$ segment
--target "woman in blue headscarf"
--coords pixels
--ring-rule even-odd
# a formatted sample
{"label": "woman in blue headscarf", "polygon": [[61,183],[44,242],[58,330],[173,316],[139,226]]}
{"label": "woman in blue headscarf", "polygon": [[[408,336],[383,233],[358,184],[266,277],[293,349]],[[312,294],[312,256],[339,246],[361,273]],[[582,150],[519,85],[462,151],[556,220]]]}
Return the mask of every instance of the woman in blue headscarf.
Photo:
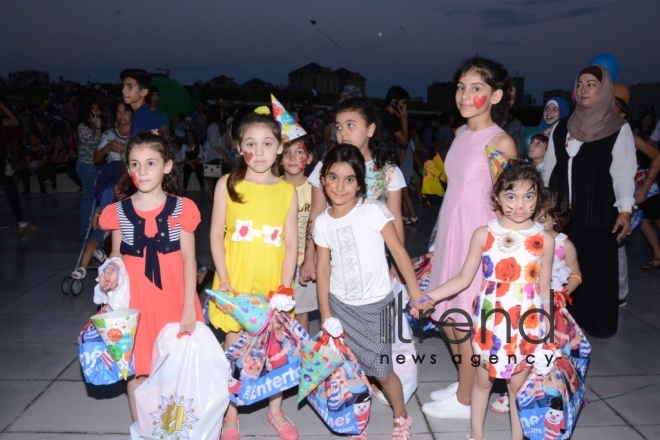
{"label": "woman in blue headscarf", "polygon": [[560,97],[554,97],[549,99],[545,105],[542,119],[540,125],[537,127],[542,131],[546,131],[546,135],[549,135],[552,128],[558,121],[570,115],[570,109],[566,100]]}

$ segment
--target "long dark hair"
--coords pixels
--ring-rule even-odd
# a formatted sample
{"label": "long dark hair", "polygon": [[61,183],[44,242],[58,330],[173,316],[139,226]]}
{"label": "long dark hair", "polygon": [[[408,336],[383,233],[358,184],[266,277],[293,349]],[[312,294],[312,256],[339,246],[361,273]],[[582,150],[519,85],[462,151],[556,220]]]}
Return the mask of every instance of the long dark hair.
{"label": "long dark hair", "polygon": [[570,223],[570,207],[568,201],[558,192],[553,188],[547,188],[547,187],[540,190],[543,196],[541,200],[537,205],[536,212],[540,214],[542,212],[554,219],[555,223],[552,228],[557,232],[561,232]]}
{"label": "long dark hair", "polygon": [[328,152],[325,157],[323,163],[320,173],[321,178],[325,178],[330,169],[334,164],[341,163],[347,163],[353,169],[358,185],[358,189],[357,194],[360,199],[365,199],[367,189],[366,178],[366,167],[364,157],[357,147],[349,144],[340,144]]}
{"label": "long dark hair", "polygon": [[[128,167],[130,159],[130,153],[135,148],[147,147],[160,153],[164,163],[171,161],[174,163],[176,153],[173,148],[168,139],[163,136],[148,132],[137,134],[129,139],[126,149],[126,162]],[[179,181],[175,167],[173,166],[169,174],[165,174],[162,183],[163,192],[173,195],[179,195]]]}
{"label": "long dark hair", "polygon": [[537,193],[537,202],[535,205],[535,211],[532,215],[532,220],[544,202],[544,193],[542,190],[544,186],[542,175],[536,168],[534,164],[517,160],[513,160],[507,168],[503,171],[494,185],[492,193],[492,201],[493,207],[496,212],[502,213],[502,209],[497,198],[501,192],[513,189],[516,183],[521,182],[531,182]]}
{"label": "long dark hair", "polygon": [[91,100],[86,100],[78,109],[77,120],[78,118],[78,125],[83,124],[88,127],[94,129],[93,125],[88,120],[91,113],[94,105],[98,105],[97,101]]}
{"label": "long dark hair", "polygon": [[[237,130],[237,137],[239,149],[247,129],[251,126],[259,124],[266,125],[272,132],[277,141],[281,143],[281,129],[279,125],[272,116],[259,114],[253,112],[243,117]],[[248,167],[247,162],[242,154],[236,168],[229,176],[226,184],[228,195],[233,202],[239,203],[243,203],[242,196],[236,190],[236,186],[245,179]],[[275,176],[279,176],[279,161],[275,160],[271,167],[271,171]]]}
{"label": "long dark hair", "polygon": [[480,75],[486,84],[490,86],[494,92],[501,89],[503,93],[501,100],[496,104],[491,106],[491,117],[494,122],[501,126],[505,123],[508,113],[508,104],[511,94],[510,84],[507,69],[500,63],[486,58],[476,56],[463,60],[461,65],[454,74],[454,82],[457,84],[461,77],[473,70]]}
{"label": "long dark hair", "polygon": [[369,148],[372,158],[377,169],[383,168],[387,165],[392,165],[396,164],[397,160],[396,150],[393,141],[391,137],[384,128],[376,110],[370,106],[367,100],[362,98],[351,98],[337,104],[334,113],[336,115],[343,112],[351,111],[355,111],[361,114],[365,119],[367,126],[373,123],[376,127],[374,134],[369,141]]}

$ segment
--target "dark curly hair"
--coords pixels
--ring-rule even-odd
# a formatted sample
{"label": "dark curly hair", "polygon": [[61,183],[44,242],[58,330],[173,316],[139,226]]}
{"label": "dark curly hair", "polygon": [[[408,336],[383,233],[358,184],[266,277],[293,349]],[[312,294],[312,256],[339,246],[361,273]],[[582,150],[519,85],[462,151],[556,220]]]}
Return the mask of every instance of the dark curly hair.
{"label": "dark curly hair", "polygon": [[[272,132],[277,141],[281,143],[281,129],[279,125],[271,115],[264,115],[252,112],[244,116],[241,120],[236,133],[237,137],[239,152],[243,138],[248,128],[253,125],[262,124],[267,126]],[[247,162],[242,154],[236,168],[227,179],[226,186],[228,194],[231,200],[238,203],[243,203],[242,196],[237,192],[236,187],[239,183],[245,179],[248,167]],[[273,163],[271,170],[275,176],[279,176],[279,159]]]}
{"label": "dark curly hair", "polygon": [[[131,151],[136,148],[146,147],[151,149],[160,153],[165,164],[169,161],[175,162],[176,152],[169,141],[166,137],[149,132],[145,132],[134,135],[129,139],[126,150],[126,162],[128,167],[130,160]],[[162,183],[163,192],[173,195],[179,195],[179,181],[175,167],[173,166],[169,174],[165,174]]]}
{"label": "dark curly hair", "polygon": [[565,197],[552,188],[543,188],[541,191],[542,197],[537,205],[537,214],[540,215],[545,214],[554,220],[553,228],[556,232],[560,232],[566,228],[570,221],[570,207],[568,202]]}
{"label": "dark curly hair", "polygon": [[376,168],[377,169],[383,168],[387,165],[396,165],[397,159],[396,149],[391,137],[384,128],[376,110],[370,106],[367,100],[362,98],[351,98],[337,104],[333,114],[337,115],[342,112],[355,111],[361,114],[365,119],[367,126],[375,123],[376,127],[374,134],[369,141],[369,149]]}
{"label": "dark curly hair", "polygon": [[480,75],[486,84],[490,86],[493,92],[501,89],[503,93],[502,99],[496,104],[491,107],[491,117],[495,123],[501,126],[506,122],[508,111],[508,103],[510,99],[511,89],[507,69],[500,63],[477,55],[473,57],[463,60],[461,65],[454,74],[454,82],[457,84],[460,78],[471,71],[474,71]]}
{"label": "dark curly hair", "polygon": [[337,163],[347,163],[353,169],[358,186],[357,194],[358,198],[363,199],[366,197],[367,186],[366,181],[366,167],[364,157],[357,147],[349,144],[339,144],[327,153],[324,159],[320,174],[322,180],[326,176],[332,166]]}
{"label": "dark curly hair", "polygon": [[537,192],[537,201],[532,218],[539,212],[539,207],[543,202],[543,196],[544,194],[542,190],[544,186],[542,175],[532,163],[516,160],[512,160],[507,167],[503,171],[494,185],[491,197],[493,208],[496,212],[503,213],[501,206],[497,198],[499,194],[505,191],[512,190],[516,183],[521,182],[530,182]]}

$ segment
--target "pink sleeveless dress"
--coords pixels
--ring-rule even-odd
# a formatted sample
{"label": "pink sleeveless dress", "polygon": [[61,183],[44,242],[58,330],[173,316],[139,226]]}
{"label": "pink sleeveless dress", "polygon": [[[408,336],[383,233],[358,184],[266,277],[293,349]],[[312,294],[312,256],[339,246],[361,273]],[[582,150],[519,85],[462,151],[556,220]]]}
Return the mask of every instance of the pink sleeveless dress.
{"label": "pink sleeveless dress", "polygon": [[[488,128],[476,131],[470,131],[464,126],[459,131],[448,152],[445,163],[445,169],[448,180],[448,186],[438,218],[438,226],[428,290],[439,286],[459,274],[467,256],[472,235],[477,228],[483,226],[496,217],[491,205],[491,196],[493,184],[489,164],[485,155],[485,149],[492,138],[503,130],[495,124]],[[473,310],[473,302],[480,289],[483,276],[479,271],[471,284],[466,290],[435,305],[435,311],[431,318],[438,320],[448,309],[462,309],[471,317]],[[468,323],[466,317],[458,313],[451,313],[443,319],[451,318],[456,322]],[[469,331],[467,327],[460,327],[463,331]]]}

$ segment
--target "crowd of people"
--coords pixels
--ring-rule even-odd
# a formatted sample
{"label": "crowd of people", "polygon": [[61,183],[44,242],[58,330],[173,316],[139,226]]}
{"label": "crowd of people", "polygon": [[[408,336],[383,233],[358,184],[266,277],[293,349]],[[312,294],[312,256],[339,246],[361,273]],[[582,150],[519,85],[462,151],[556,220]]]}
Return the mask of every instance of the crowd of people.
{"label": "crowd of people", "polygon": [[[648,196],[660,172],[659,129],[650,111],[632,128],[626,119],[629,102],[616,94],[607,69],[589,65],[575,76],[575,111],[560,97],[550,98],[529,147],[524,144],[522,124],[510,114],[515,89],[503,64],[477,57],[465,60],[455,74],[457,112],[430,116],[422,125],[408,117],[409,94],[400,85],[388,89],[383,109],[375,109],[355,86],[347,85],[330,111],[316,109],[307,101],[298,109],[285,101],[282,112],[218,102],[208,107],[200,102],[191,115],[182,114],[172,121],[158,107],[158,94],[145,70],[122,71],[122,97],[73,96],[65,102],[27,103],[19,94],[0,107],[4,115],[5,189],[20,228],[32,227],[22,217],[16,184],[29,194],[30,176],[36,175],[42,193],[57,188],[56,174],[65,174],[81,188],[80,239],[87,240],[94,204],[98,220],[92,227],[112,234],[110,261],[101,273],[101,288],[113,290],[122,257],[131,283],[131,307],[143,310],[135,342],[135,375],[127,388],[133,420],[137,420],[134,391],[150,373],[151,348],[160,329],[168,322],[180,321],[182,331],[194,331],[195,321],[204,321],[195,287],[199,283],[193,236],[201,217],[195,204],[184,196],[193,173],[202,190],[213,194],[210,241],[215,269],[214,290],[267,293],[294,286],[297,320],[308,330],[309,312],[320,311],[322,329],[329,320],[338,319],[363,371],[380,385],[395,415],[392,439],[410,439],[412,421],[405,408],[401,384],[391,365],[377,361],[392,354],[392,345],[381,340],[384,311],[392,304],[391,277],[407,283],[415,316],[431,311],[447,336],[452,356],[482,357],[481,367],[458,362],[458,382],[431,393],[432,401],[421,408],[430,417],[471,419],[471,439],[482,440],[489,395],[494,379],[506,380],[508,391],[490,407],[497,412],[510,412],[512,439],[524,438],[517,412],[508,408],[531,369],[524,359],[538,347],[518,338],[518,323],[494,319],[482,323],[481,316],[497,304],[515,316],[530,308],[549,310],[552,288],[573,297],[568,309],[589,336],[608,339],[617,333],[618,307],[625,302],[626,272],[620,259],[632,227],[631,214],[638,205],[645,218],[640,226],[654,253],[642,269],[660,268],[660,197]],[[429,285],[422,293],[404,246],[406,226],[418,222],[413,196],[418,194],[423,163],[437,155],[443,160],[448,182],[431,243],[432,261]],[[282,395],[269,398],[268,420],[282,439],[297,439],[297,428],[281,408]],[[241,326],[211,301],[208,314],[211,325],[223,331],[228,346],[240,339]],[[237,407],[230,405],[224,418],[222,439],[240,439]],[[540,320],[520,322],[531,339],[542,340],[549,330]],[[496,365],[487,361],[493,353],[510,362]],[[221,173],[207,174],[204,165],[221,165]],[[90,253],[103,245],[105,235],[90,244]],[[646,171],[636,188],[637,170]],[[143,258],[142,249],[156,249]],[[513,334],[514,343],[501,343]]]}

